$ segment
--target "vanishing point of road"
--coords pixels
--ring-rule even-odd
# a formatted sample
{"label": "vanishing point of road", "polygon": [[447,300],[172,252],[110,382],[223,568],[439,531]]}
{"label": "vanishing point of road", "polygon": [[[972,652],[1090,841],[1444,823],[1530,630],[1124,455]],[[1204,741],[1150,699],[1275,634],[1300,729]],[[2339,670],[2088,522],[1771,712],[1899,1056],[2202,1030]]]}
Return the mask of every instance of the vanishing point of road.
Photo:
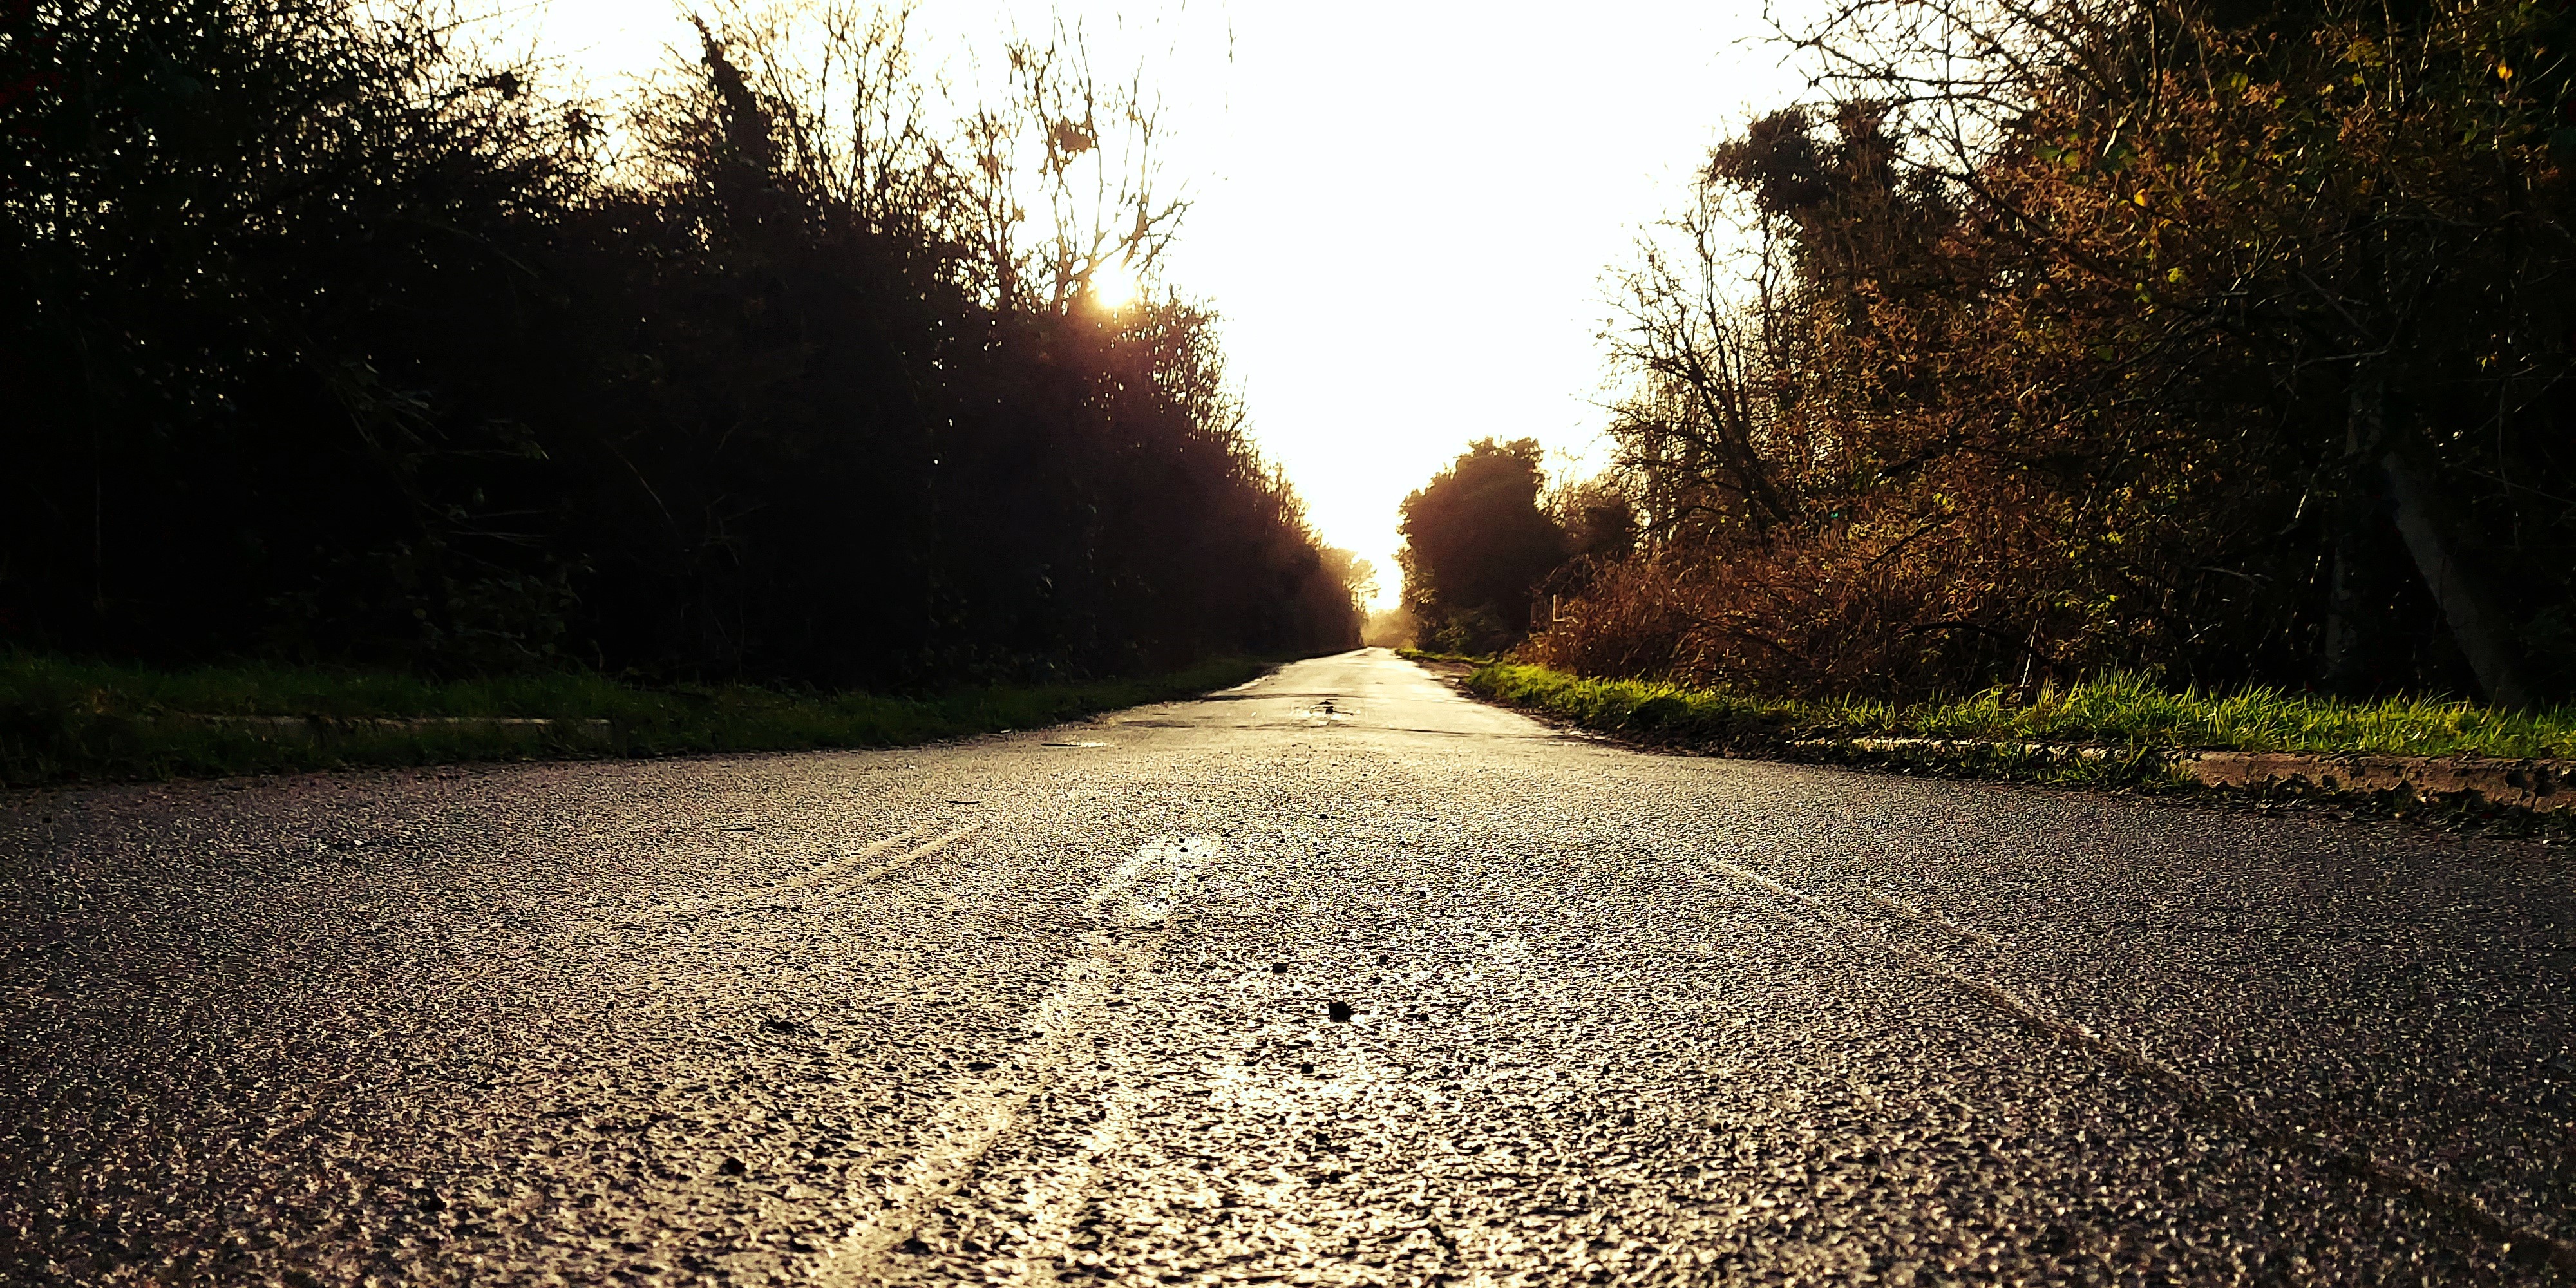
{"label": "vanishing point of road", "polygon": [[1296,664],[1235,690],[1055,729],[904,750],[534,765],[18,793],[0,798],[0,1281],[16,1284],[1447,1284],[2563,1282],[2576,1277],[2576,877],[2566,845],[2064,791],[1636,753],[1464,700],[1412,665],[1377,649]]}

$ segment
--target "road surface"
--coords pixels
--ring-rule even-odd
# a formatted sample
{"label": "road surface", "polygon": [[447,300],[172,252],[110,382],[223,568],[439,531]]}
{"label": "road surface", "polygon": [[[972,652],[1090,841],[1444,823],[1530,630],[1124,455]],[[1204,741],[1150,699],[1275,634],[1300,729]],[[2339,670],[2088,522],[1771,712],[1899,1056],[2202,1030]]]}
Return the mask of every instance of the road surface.
{"label": "road surface", "polygon": [[0,1279],[10,1283],[1473,1284],[1828,1282],[2566,1282],[2576,1233],[2576,896],[2567,846],[2039,789],[1633,753],[1463,700],[1411,665],[1378,649],[1297,664],[1239,689],[1063,728],[911,750],[498,767],[18,794],[0,800],[0,960],[7,1005],[0,1094]]}

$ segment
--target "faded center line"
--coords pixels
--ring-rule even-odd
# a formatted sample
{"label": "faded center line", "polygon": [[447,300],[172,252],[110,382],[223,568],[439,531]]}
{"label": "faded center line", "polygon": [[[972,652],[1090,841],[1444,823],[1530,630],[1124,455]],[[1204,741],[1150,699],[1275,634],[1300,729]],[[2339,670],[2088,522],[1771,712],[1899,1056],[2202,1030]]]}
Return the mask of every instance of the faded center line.
{"label": "faded center line", "polygon": [[[1034,1041],[1008,1068],[960,1079],[923,1128],[924,1143],[889,1169],[882,1158],[854,1174],[891,1170],[897,1177],[878,1198],[882,1209],[855,1222],[824,1258],[815,1280],[829,1285],[885,1282],[886,1256],[912,1237],[929,1215],[964,1185],[987,1152],[1019,1122],[1030,1100],[1080,1051],[1091,1053],[1090,1030],[1106,1017],[1110,995],[1121,978],[1139,971],[1159,953],[1186,884],[1217,851],[1205,837],[1148,842],[1094,887],[1085,902],[1101,922],[1082,936],[1082,951],[1062,964],[1056,982],[1026,1020]],[[1040,1239],[1070,1219],[1093,1173],[1087,1164],[1041,1195]],[[1112,1104],[1094,1135],[1095,1148],[1106,1148],[1123,1131],[1133,1107]]]}

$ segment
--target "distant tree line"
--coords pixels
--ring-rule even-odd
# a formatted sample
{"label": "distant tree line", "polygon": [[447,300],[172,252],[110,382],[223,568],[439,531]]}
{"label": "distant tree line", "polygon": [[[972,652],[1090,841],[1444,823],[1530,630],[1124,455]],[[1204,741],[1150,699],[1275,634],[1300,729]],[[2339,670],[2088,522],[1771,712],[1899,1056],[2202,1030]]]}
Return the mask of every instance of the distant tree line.
{"label": "distant tree line", "polygon": [[1487,438],[1473,443],[1454,463],[1403,501],[1399,561],[1405,583],[1405,607],[1411,611],[1422,643],[1447,651],[1483,654],[1527,633],[1536,584],[1562,561],[1563,530],[1538,504],[1545,480],[1541,449],[1534,439],[1501,442]]}
{"label": "distant tree line", "polygon": [[1604,480],[1635,520],[1633,549],[1560,566],[1536,654],[1591,673],[1676,676],[1797,692],[1912,694],[2139,669],[2199,685],[2461,692],[2508,704],[2560,701],[2576,690],[2576,245],[2569,222],[2576,151],[2576,12],[2561,3],[2312,0],[1853,0],[1802,42],[1823,72],[1821,102],[1763,117],[1710,155],[1695,207],[1655,237],[1629,280],[1614,355],[1629,378],[1609,425],[1620,463]]}
{"label": "distant tree line", "polygon": [[1258,457],[1223,378],[1211,317],[1168,296],[1114,311],[1097,299],[1096,274],[1148,271],[1179,209],[1153,193],[1149,113],[1097,91],[1068,49],[1011,45],[1013,99],[936,129],[897,16],[819,9],[789,23],[738,11],[702,30],[701,55],[619,110],[539,93],[531,68],[477,57],[427,10],[316,0],[70,0],[0,5],[0,407],[0,633],[17,646],[172,660],[243,654],[454,671],[579,664],[644,673],[883,685],[1131,670],[1218,653],[1343,648],[1358,635],[1346,557],[1319,547],[1286,480]]}
{"label": "distant tree line", "polygon": [[1613,481],[1593,478],[1550,487],[1541,446],[1534,439],[1502,440],[1476,439],[1452,464],[1402,501],[1400,531],[1405,543],[1397,554],[1404,581],[1403,609],[1417,643],[1443,651],[1483,655],[1511,646],[1559,615],[1570,570],[1589,569],[1635,550],[1633,505]]}

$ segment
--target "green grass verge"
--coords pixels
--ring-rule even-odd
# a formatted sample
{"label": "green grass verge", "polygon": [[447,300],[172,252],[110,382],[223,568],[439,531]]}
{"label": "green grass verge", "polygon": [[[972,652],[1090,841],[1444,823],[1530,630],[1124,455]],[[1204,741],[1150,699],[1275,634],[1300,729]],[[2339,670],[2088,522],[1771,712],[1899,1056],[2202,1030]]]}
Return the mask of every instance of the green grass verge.
{"label": "green grass verge", "polygon": [[1406,646],[1392,650],[1400,657],[1415,662],[1452,662],[1483,666],[1492,664],[1497,660],[1493,654],[1475,655],[1432,651]]}
{"label": "green grass verge", "polygon": [[2015,706],[1997,691],[1958,700],[1906,704],[1772,699],[1644,681],[1588,679],[1535,666],[1495,663],[1480,666],[1466,682],[1473,691],[1499,702],[1539,710],[1606,732],[1748,754],[1768,754],[1807,739],[1876,736],[2100,745],[2145,753],[2206,749],[2418,756],[2470,755],[2515,758],[2576,758],[2576,707],[2528,713],[2497,711],[2473,703],[2415,698],[2351,701],[2256,688],[2225,695],[2168,691],[2141,677],[2116,675],[2041,694],[2035,702]]}
{"label": "green grass verge", "polygon": [[[1073,684],[965,688],[932,697],[797,693],[739,684],[645,688],[578,673],[442,682],[395,675],[253,665],[164,670],[15,653],[0,655],[0,783],[16,786],[66,782],[605,755],[633,756],[891,746],[1053,724],[1116,708],[1187,697],[1250,680],[1269,664],[1249,659],[1222,659],[1164,675]],[[610,722],[607,737],[519,729],[393,728],[375,722],[424,717],[491,717]],[[282,739],[255,727],[190,717],[311,717],[324,736],[307,740]]]}

